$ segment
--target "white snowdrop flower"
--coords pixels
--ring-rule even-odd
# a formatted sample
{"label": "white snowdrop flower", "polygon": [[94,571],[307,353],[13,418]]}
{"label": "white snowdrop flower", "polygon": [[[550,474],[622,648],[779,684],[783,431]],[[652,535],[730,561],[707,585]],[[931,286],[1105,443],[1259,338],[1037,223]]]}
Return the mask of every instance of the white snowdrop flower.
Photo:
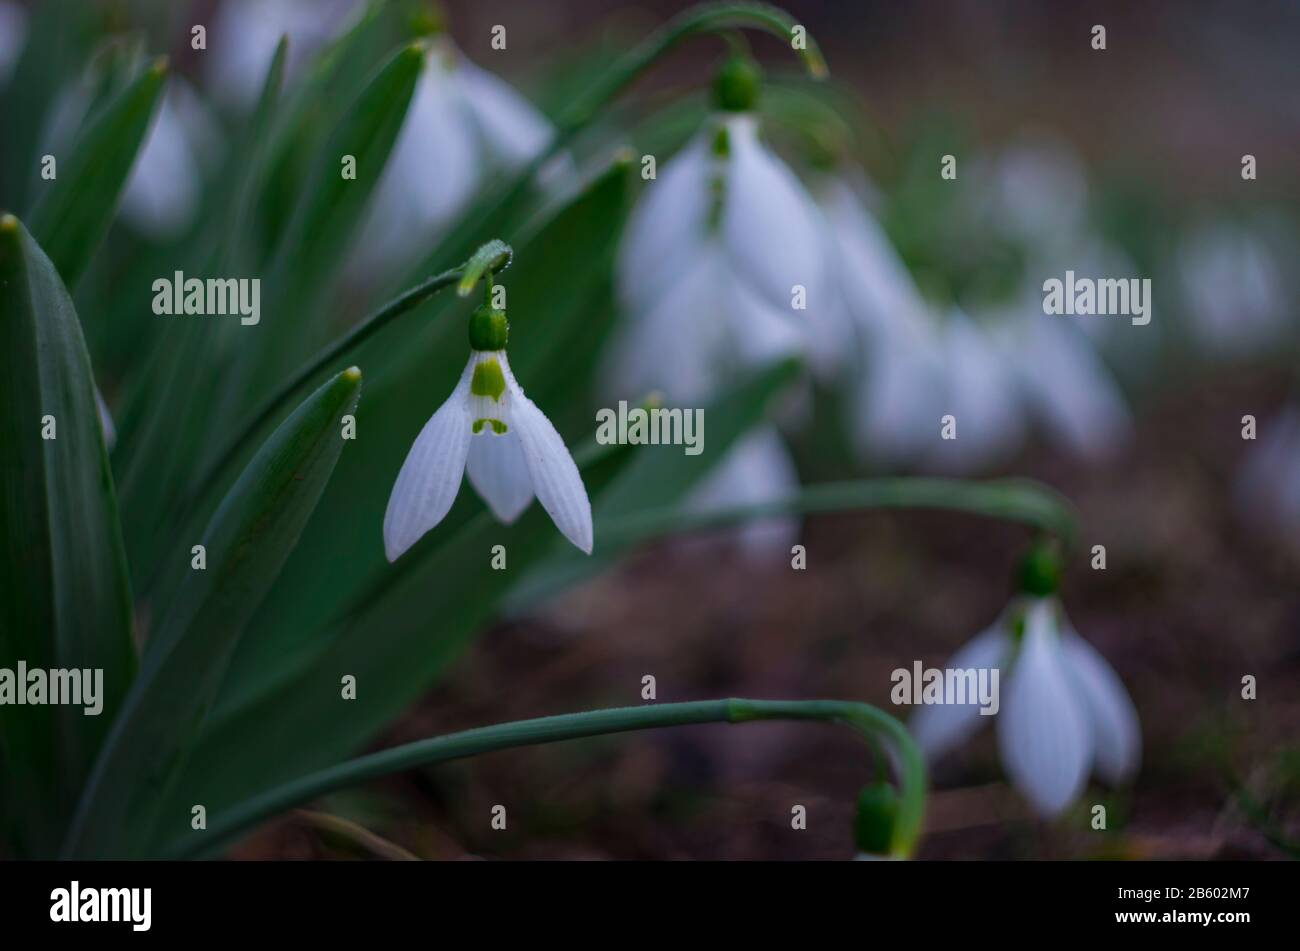
{"label": "white snowdrop flower", "polygon": [[[1013,452],[1022,442],[1024,430],[1024,413],[1013,372],[1002,352],[996,347],[983,327],[975,324],[962,310],[954,308],[944,322],[941,341],[946,382],[942,415],[951,415],[955,421],[955,439],[939,441],[928,457],[928,463],[936,469],[952,472],[972,472],[991,465]],[[940,432],[940,420],[932,421],[933,432]]]}
{"label": "white snowdrop flower", "polygon": [[[944,665],[946,669],[997,668],[1000,672],[1001,698],[996,718],[1000,756],[1009,777],[1040,814],[1058,815],[1080,795],[1091,771],[1113,785],[1124,781],[1135,773],[1140,756],[1141,737],[1137,714],[1122,682],[1100,654],[1073,631],[1054,597],[1030,599],[1022,609],[1013,610],[963,648]],[[910,720],[910,729],[927,757],[933,760],[965,741],[985,720],[977,703],[922,706]]]}
{"label": "white snowdrop flower", "polygon": [[[148,128],[122,192],[121,219],[136,231],[155,240],[175,237],[192,223],[199,209],[205,170],[215,166],[224,143],[218,123],[188,82],[175,75],[168,78],[167,86]],[[86,121],[90,102],[90,87],[82,81],[65,87],[56,99],[43,137],[48,149],[56,154],[71,147]]]}
{"label": "white snowdrop flower", "polygon": [[25,45],[28,29],[28,17],[24,8],[16,3],[0,0],[0,86],[8,81]]}
{"label": "white snowdrop flower", "polygon": [[618,255],[617,282],[627,321],[614,346],[611,375],[622,389],[664,388],[676,401],[710,395],[733,372],[786,355],[806,353],[808,322],[794,303],[800,287],[808,310],[823,306],[823,247],[816,208],[795,175],[760,142],[756,117],[745,112],[719,115],[647,185],[631,217]]}
{"label": "white snowdrop flower", "polygon": [[[436,238],[447,224],[464,211],[484,183],[495,173],[517,171],[546,150],[554,136],[554,129],[542,113],[504,81],[471,62],[447,36],[440,36],[429,43],[426,65],[416,85],[404,122],[377,188],[360,249],[364,267],[393,267]],[[539,176],[544,184],[552,185],[572,167],[568,156],[546,163]]]}
{"label": "white snowdrop flower", "polygon": [[1256,352],[1276,340],[1286,330],[1287,296],[1279,262],[1259,233],[1244,225],[1222,222],[1201,226],[1181,241],[1176,253],[1177,269],[1193,331],[1204,350],[1217,355],[1240,356]]}
{"label": "white snowdrop flower", "polygon": [[204,169],[213,166],[223,144],[218,125],[190,84],[172,76],[125,187],[121,208],[123,219],[142,234],[154,239],[176,237],[192,224],[199,209],[203,187]]}
{"label": "white snowdrop flower", "polygon": [[430,418],[414,442],[399,473],[388,503],[383,529],[387,558],[394,561],[444,518],[457,496],[463,473],[501,522],[514,522],[535,495],[559,529],[576,547],[589,554],[594,544],[590,502],[576,465],[554,426],[516,383],[506,356],[506,315],[484,307],[477,310],[471,322],[471,358],[450,397]]}
{"label": "white snowdrop flower", "polygon": [[862,455],[889,463],[913,461],[933,445],[936,424],[944,411],[944,368],[937,329],[928,305],[880,224],[868,211],[856,188],[839,176],[824,180],[817,192],[818,204],[827,222],[827,244],[842,316],[841,340],[852,340],[858,353],[852,379],[856,442]]}
{"label": "white snowdrop flower", "polygon": [[999,230],[1025,243],[1028,251],[1036,256],[1050,256],[1070,245],[1085,231],[1089,193],[1086,168],[1073,147],[1063,140],[1049,134],[1027,136],[1011,144],[991,162],[972,169],[973,194]]}
{"label": "white snowdrop flower", "polygon": [[[743,505],[756,505],[788,499],[800,490],[797,471],[776,429],[770,425],[753,429],[741,438],[690,493],[685,504],[687,509],[698,512]],[[798,537],[800,520],[792,515],[751,520],[731,535],[738,540],[745,554],[756,559],[788,553]]]}
{"label": "white snowdrop flower", "polygon": [[1249,522],[1300,550],[1300,410],[1292,404],[1276,416],[1260,422],[1258,442],[1251,447],[1236,479],[1234,494],[1237,508]]}
{"label": "white snowdrop flower", "polygon": [[1039,420],[1046,435],[1075,455],[1090,460],[1104,460],[1132,435],[1132,420],[1127,403],[1113,375],[1099,357],[1091,340],[1075,325],[1042,313],[1041,299],[1035,298],[991,321],[991,336],[1019,385],[1025,410]]}
{"label": "white snowdrop flower", "polygon": [[229,106],[243,110],[252,108],[258,100],[272,59],[281,37],[288,36],[285,66],[285,81],[291,81],[300,74],[313,55],[331,39],[345,32],[363,11],[365,5],[353,0],[222,0],[208,38],[207,77],[215,96]]}

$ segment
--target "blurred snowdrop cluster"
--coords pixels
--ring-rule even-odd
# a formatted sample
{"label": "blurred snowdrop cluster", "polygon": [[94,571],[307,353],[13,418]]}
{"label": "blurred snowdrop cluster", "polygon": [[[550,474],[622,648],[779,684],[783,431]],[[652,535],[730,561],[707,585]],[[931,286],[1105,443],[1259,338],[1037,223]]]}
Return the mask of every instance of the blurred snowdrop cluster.
{"label": "blurred snowdrop cluster", "polygon": [[[995,717],[1000,757],[1011,780],[1038,812],[1049,817],[1061,813],[1081,795],[1092,772],[1114,786],[1134,775],[1140,758],[1141,736],[1137,713],[1121,681],[1103,657],[1074,631],[1055,597],[1043,597],[1014,605],[995,623],[945,662],[945,669],[996,669],[1000,671],[1001,701]],[[983,723],[979,703],[921,706],[910,722],[910,729],[928,758],[938,759],[967,741]]]}
{"label": "blurred snowdrop cluster", "polygon": [[[826,306],[826,273],[817,207],[795,174],[760,141],[758,118],[746,111],[715,115],[679,154],[666,164],[635,206],[619,251],[616,278],[626,322],[611,349],[607,389],[624,397],[661,389],[672,404],[685,405],[714,396],[742,372],[784,357],[809,354],[812,341],[810,313]],[[726,502],[762,502],[788,495],[798,484],[793,463],[776,431],[759,429],[721,461],[690,503],[697,507]],[[753,545],[786,545],[794,524],[786,520],[773,530],[750,530],[744,538]]]}

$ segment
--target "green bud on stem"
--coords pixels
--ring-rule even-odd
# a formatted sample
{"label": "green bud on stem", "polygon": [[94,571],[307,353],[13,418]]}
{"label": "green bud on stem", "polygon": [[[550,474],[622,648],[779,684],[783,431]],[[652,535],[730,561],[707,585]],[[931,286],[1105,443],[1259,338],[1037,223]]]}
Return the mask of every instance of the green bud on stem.
{"label": "green bud on stem", "polygon": [[469,340],[471,348],[478,351],[497,351],[506,349],[508,338],[508,323],[505,312],[484,304],[475,309],[470,318],[469,327]]}

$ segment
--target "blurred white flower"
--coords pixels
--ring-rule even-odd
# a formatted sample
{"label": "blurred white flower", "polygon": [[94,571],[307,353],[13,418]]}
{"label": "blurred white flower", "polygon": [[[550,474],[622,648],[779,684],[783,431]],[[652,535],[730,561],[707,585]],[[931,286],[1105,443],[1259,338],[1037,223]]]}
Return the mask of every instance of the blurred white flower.
{"label": "blurred white flower", "polygon": [[224,144],[219,126],[191,86],[180,77],[171,77],[125,187],[121,209],[124,220],[139,232],[153,239],[175,238],[192,224],[200,206],[205,168],[211,168]]}
{"label": "blurred white flower", "polygon": [[[439,235],[445,225],[464,211],[486,180],[497,172],[518,170],[543,152],[555,136],[551,124],[534,106],[507,83],[468,60],[447,36],[431,41],[425,66],[419,79],[400,132],[376,190],[365,233],[359,248],[363,266],[393,268],[418,256]],[[566,158],[542,170],[542,181],[552,181],[563,172]]]}
{"label": "blurred white flower", "polygon": [[25,9],[16,3],[0,0],[0,86],[8,81],[25,44],[28,30],[28,18]]}
{"label": "blurred white flower", "polygon": [[658,180],[648,184],[633,212],[618,255],[617,282],[626,321],[613,346],[610,375],[621,392],[663,389],[677,402],[711,395],[737,370],[806,351],[808,323],[794,305],[797,285],[805,290],[808,311],[825,306],[822,240],[815,205],[793,173],[759,141],[756,117],[741,112],[718,117],[659,172]]}
{"label": "blurred white flower", "polygon": [[510,523],[519,516],[535,495],[561,532],[584,553],[592,552],[593,528],[590,503],[578,469],[558,432],[537,406],[527,398],[513,376],[504,350],[474,350],[454,391],[423,427],[402,465],[388,503],[383,529],[387,558],[394,561],[444,518],[458,493],[463,473],[500,521]]}
{"label": "blurred white flower", "polygon": [[1243,225],[1222,222],[1203,225],[1184,237],[1177,250],[1176,261],[1192,331],[1205,351],[1217,355],[1239,356],[1255,352],[1275,341],[1285,329],[1288,301],[1278,260],[1260,234]]}
{"label": "blurred white flower", "polygon": [[[741,505],[757,505],[787,499],[799,492],[800,486],[796,469],[777,430],[771,426],[761,426],[751,430],[739,440],[691,492],[685,504],[692,511],[701,512]],[[798,536],[800,521],[796,516],[778,516],[748,521],[743,527],[728,536],[736,538],[747,555],[757,558],[789,553]]]}
{"label": "blurred white flower", "polygon": [[277,46],[282,36],[288,36],[284,78],[289,81],[298,76],[314,54],[331,39],[345,32],[364,7],[356,0],[222,0],[210,30],[205,58],[208,69],[207,79],[217,99],[234,108],[246,110],[256,105]]}
{"label": "blurred white flower", "polygon": [[[1004,354],[993,342],[984,328],[976,324],[961,310],[955,308],[947,315],[942,329],[941,344],[946,384],[941,414],[953,416],[956,438],[949,440],[934,438],[934,447],[927,458],[928,465],[941,471],[967,473],[988,467],[1015,451],[1021,443],[1024,433],[1024,412],[1014,373]],[[940,421],[932,422],[932,434],[940,433]]]}
{"label": "blurred white flower", "polygon": [[[1134,775],[1140,757],[1141,737],[1137,713],[1121,681],[1101,655],[1074,632],[1055,597],[1028,600],[1024,607],[1020,636],[1010,629],[1020,610],[1011,610],[946,662],[946,669],[995,668],[1000,670],[1001,700],[996,716],[1000,756],[1009,777],[1039,813],[1050,816],[1061,813],[1082,793],[1090,772],[1115,785]],[[932,760],[961,744],[981,726],[980,702],[921,706],[908,724],[923,752]]]}
{"label": "blurred white flower", "polygon": [[[169,79],[124,188],[120,211],[122,220],[137,232],[155,240],[176,237],[192,223],[198,211],[203,188],[204,171],[214,165],[224,145],[219,126],[198,95],[183,78],[173,75]],[[86,121],[90,102],[88,86],[79,82],[64,89],[56,99],[46,131],[47,148],[56,156],[70,149]]]}
{"label": "blurred white flower", "polygon": [[887,463],[914,462],[932,447],[943,411],[945,375],[937,327],[928,306],[878,221],[869,213],[857,189],[840,177],[824,179],[817,191],[818,204],[826,220],[827,253],[839,311],[826,323],[838,322],[841,345],[836,348],[851,367],[850,388],[857,447],[864,456]]}
{"label": "blurred white flower", "polygon": [[1274,418],[1258,423],[1258,442],[1252,446],[1237,476],[1235,487],[1235,501],[1240,512],[1253,525],[1300,550],[1300,409],[1293,405],[1287,407]]}
{"label": "blurred white flower", "polygon": [[991,333],[1021,388],[1023,403],[1048,438],[1076,456],[1095,461],[1107,458],[1131,436],[1132,418],[1120,387],[1098,355],[1091,339],[1067,318],[1042,314],[1041,298],[1035,297],[992,322]]}

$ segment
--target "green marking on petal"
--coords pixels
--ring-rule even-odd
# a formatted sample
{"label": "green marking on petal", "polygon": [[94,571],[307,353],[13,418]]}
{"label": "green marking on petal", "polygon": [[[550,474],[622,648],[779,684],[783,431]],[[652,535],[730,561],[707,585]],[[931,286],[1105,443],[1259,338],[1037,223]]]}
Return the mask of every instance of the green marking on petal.
{"label": "green marking on petal", "polygon": [[494,400],[499,400],[505,390],[505,380],[498,362],[494,359],[488,359],[476,365],[471,381],[470,390],[473,395],[489,397]]}
{"label": "green marking on petal", "polygon": [[472,425],[472,433],[479,434],[482,430],[485,424],[490,424],[493,431],[496,435],[504,435],[508,430],[506,424],[500,420],[492,418],[479,418],[474,421]]}

